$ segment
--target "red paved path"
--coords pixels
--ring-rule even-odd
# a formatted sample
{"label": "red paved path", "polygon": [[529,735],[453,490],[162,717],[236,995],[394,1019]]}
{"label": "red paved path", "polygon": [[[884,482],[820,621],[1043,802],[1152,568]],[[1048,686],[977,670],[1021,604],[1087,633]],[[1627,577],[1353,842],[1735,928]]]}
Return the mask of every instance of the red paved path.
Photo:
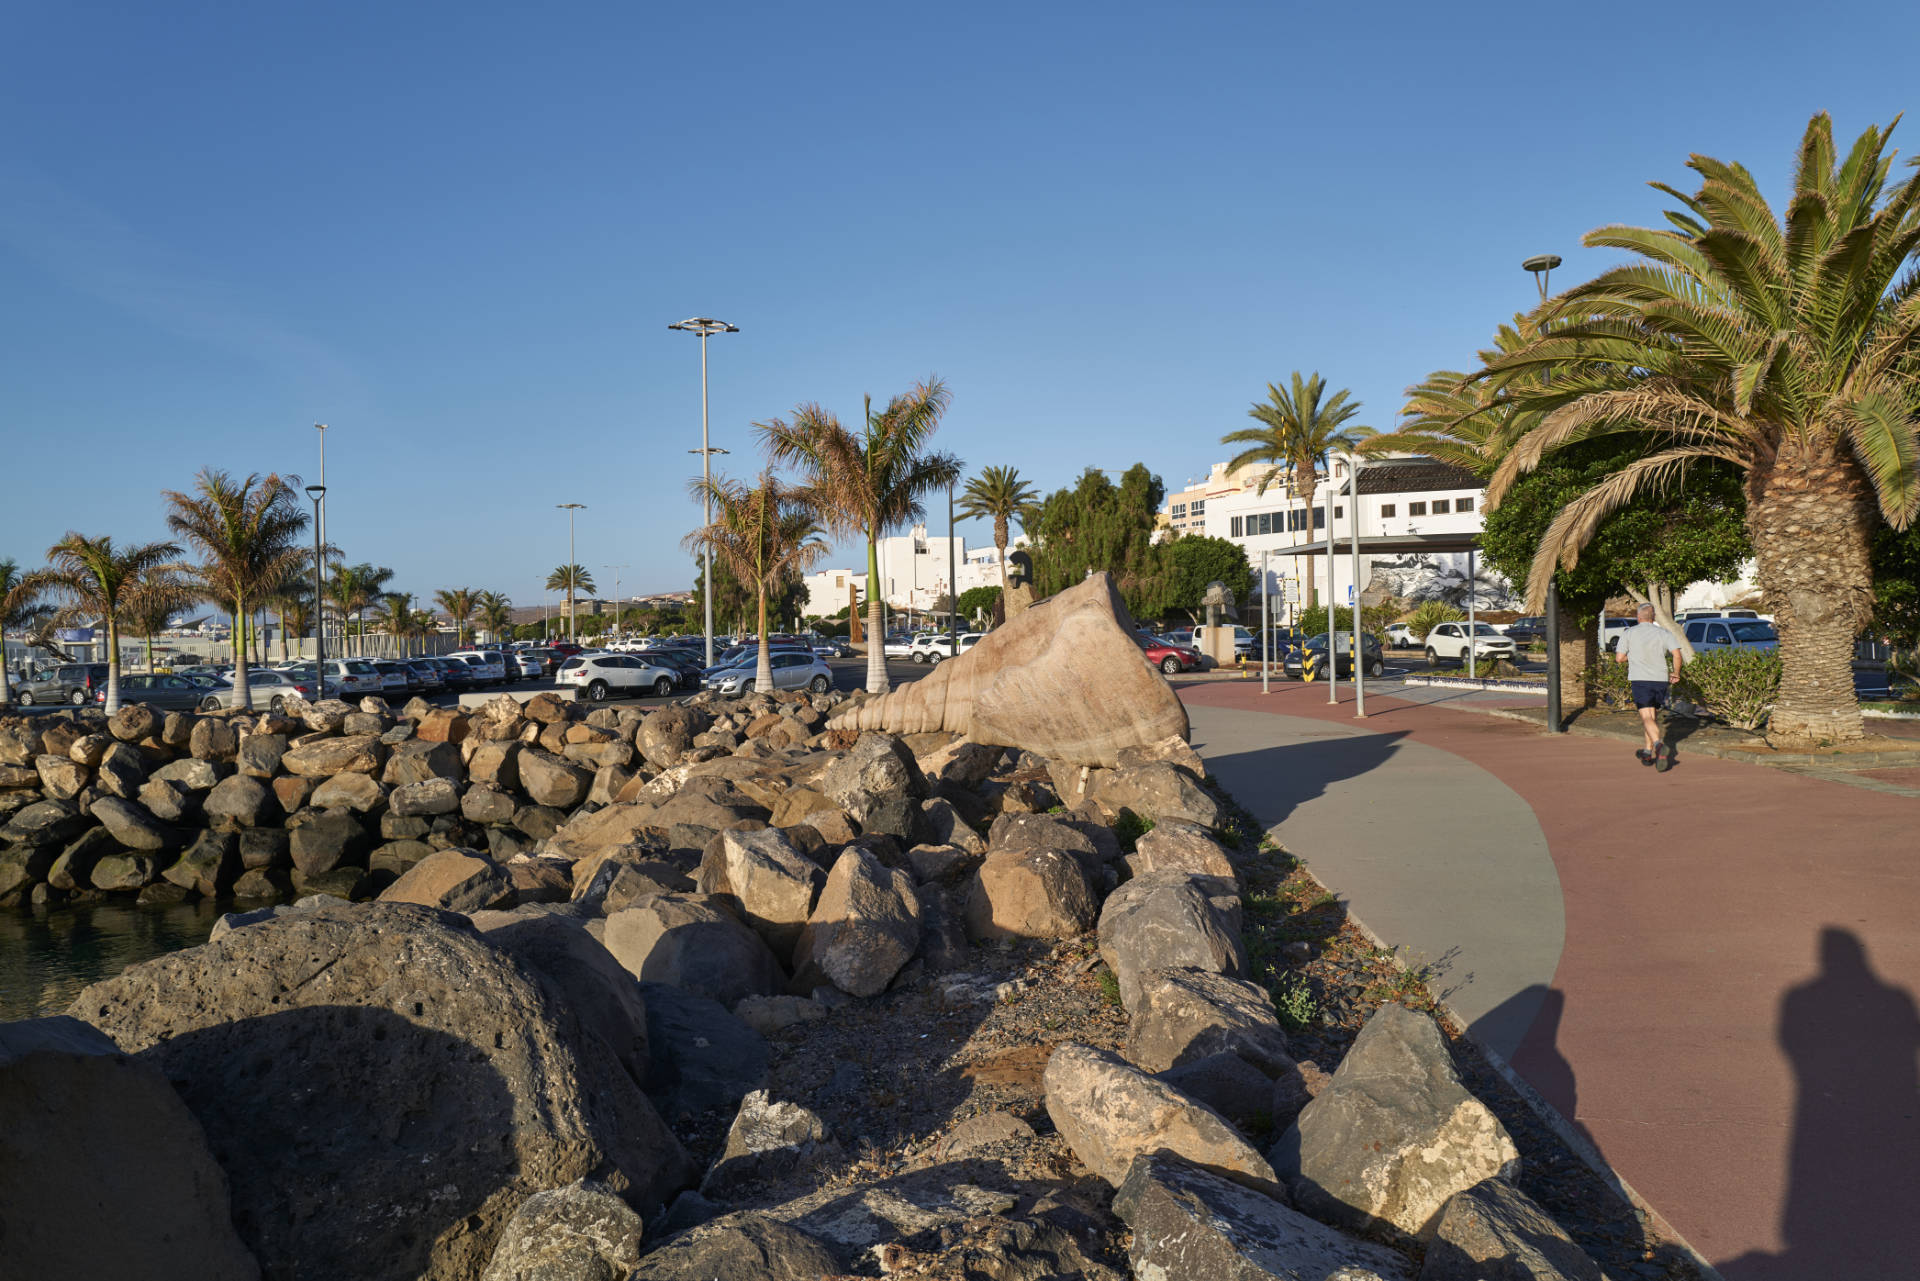
{"label": "red paved path", "polygon": [[[1920,1277],[1920,1031],[1912,993],[1920,981],[1920,800],[1753,766],[1695,756],[1664,776],[1639,766],[1627,746],[1577,735],[1551,737],[1511,720],[1369,696],[1369,723],[1462,756],[1508,784],[1535,810],[1563,886],[1567,933],[1554,986],[1565,1006],[1551,1000],[1513,1059],[1516,1069],[1589,1134],[1611,1165],[1732,1281],[1787,1279]],[[1256,685],[1221,682],[1183,687],[1186,702],[1354,722],[1350,700],[1329,709],[1324,686],[1278,685],[1264,698]]]}

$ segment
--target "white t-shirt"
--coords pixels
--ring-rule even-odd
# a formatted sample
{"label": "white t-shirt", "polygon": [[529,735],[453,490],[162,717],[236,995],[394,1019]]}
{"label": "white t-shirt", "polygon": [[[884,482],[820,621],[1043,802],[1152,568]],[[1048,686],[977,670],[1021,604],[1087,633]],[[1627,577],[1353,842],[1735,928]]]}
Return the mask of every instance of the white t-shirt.
{"label": "white t-shirt", "polygon": [[1628,657],[1628,681],[1667,682],[1670,676],[1666,654],[1680,649],[1680,642],[1671,632],[1656,622],[1637,623],[1624,633],[1618,646]]}

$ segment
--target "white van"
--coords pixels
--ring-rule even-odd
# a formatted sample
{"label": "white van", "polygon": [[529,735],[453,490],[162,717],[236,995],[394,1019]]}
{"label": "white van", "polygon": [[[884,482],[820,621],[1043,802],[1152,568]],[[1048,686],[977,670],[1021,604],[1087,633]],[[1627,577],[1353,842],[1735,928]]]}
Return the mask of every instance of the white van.
{"label": "white van", "polygon": [[[1233,634],[1233,645],[1236,655],[1246,655],[1252,652],[1256,643],[1254,634],[1244,625],[1222,625],[1228,627]],[[1206,636],[1208,628],[1204,625],[1197,625],[1192,630],[1191,647],[1203,653],[1209,652]]]}

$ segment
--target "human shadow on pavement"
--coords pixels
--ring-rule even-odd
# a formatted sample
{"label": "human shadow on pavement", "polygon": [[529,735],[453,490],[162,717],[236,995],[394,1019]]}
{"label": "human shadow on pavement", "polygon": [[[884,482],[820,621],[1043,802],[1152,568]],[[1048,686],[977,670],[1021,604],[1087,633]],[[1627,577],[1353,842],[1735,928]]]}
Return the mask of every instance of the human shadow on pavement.
{"label": "human shadow on pavement", "polygon": [[1299,806],[1323,796],[1332,784],[1364,775],[1380,767],[1392,756],[1405,731],[1353,735],[1335,734],[1208,758],[1208,767],[1216,782],[1269,829],[1284,822]]}
{"label": "human shadow on pavement", "polygon": [[1715,1265],[1727,1281],[1800,1281],[1821,1276],[1863,1281],[1913,1277],[1920,1246],[1920,1026],[1920,1012],[1910,991],[1879,979],[1858,936],[1843,928],[1827,926],[1819,935],[1820,973],[1783,995],[1777,1040],[1794,1069],[1796,1100],[1781,1230],[1786,1249],[1778,1254],[1754,1252]]}

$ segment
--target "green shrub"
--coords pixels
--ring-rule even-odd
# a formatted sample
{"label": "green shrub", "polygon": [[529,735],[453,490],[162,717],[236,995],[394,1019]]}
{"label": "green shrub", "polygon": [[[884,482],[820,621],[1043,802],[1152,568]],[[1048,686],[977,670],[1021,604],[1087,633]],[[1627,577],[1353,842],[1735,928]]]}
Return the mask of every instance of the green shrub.
{"label": "green shrub", "polygon": [[1153,819],[1143,817],[1130,810],[1123,810],[1112,824],[1112,829],[1123,852],[1129,854],[1134,853],[1139,839],[1152,830],[1155,824]]}
{"label": "green shrub", "polygon": [[1464,611],[1442,601],[1432,600],[1423,603],[1404,620],[1417,641],[1422,641],[1432,629],[1442,623],[1464,620]]}
{"label": "green shrub", "polygon": [[1589,697],[1596,706],[1607,709],[1624,709],[1632,707],[1631,691],[1626,666],[1613,660],[1612,656],[1604,656],[1600,662],[1585,669],[1582,674]]}
{"label": "green shrub", "polygon": [[1291,974],[1284,977],[1271,992],[1277,1014],[1286,1030],[1297,1033],[1312,1025],[1319,1013],[1311,988],[1303,976]]}
{"label": "green shrub", "polygon": [[1757,730],[1765,723],[1778,694],[1782,667],[1777,651],[1734,649],[1702,655],[1684,664],[1676,692],[1736,729]]}

